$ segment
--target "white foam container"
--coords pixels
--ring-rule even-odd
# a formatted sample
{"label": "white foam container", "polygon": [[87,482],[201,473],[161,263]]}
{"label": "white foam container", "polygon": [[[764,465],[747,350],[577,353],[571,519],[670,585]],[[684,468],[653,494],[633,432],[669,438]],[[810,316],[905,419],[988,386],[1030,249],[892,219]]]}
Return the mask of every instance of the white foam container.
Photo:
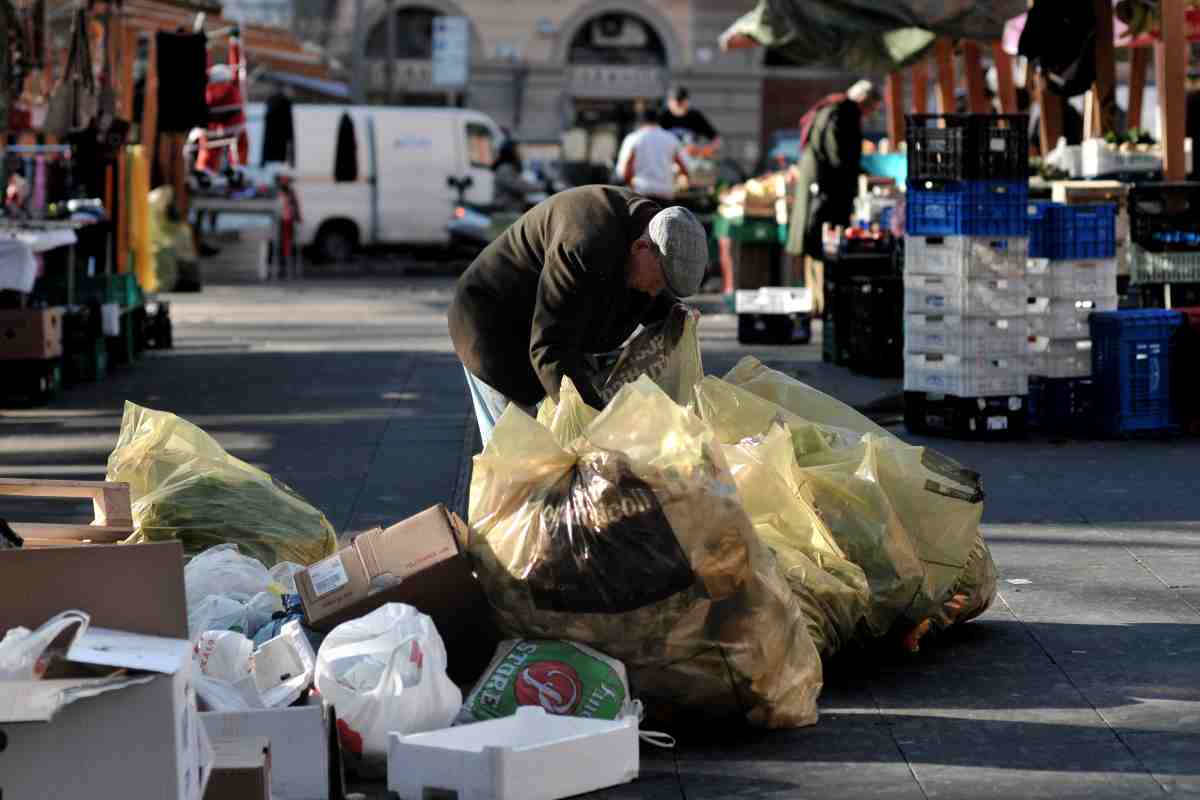
{"label": "white foam container", "polygon": [[905,272],[905,313],[939,313],[986,317],[1023,315],[1027,312],[1028,294],[1024,276],[1017,278],[967,278],[951,275],[915,275]]}
{"label": "white foam container", "polygon": [[939,275],[953,275],[967,277],[1019,277],[1024,273],[1028,252],[1028,237],[944,236],[905,236],[905,272],[912,274]]}
{"label": "white foam container", "polygon": [[613,721],[551,715],[538,706],[521,707],[514,716],[407,736],[394,733],[389,735],[388,788],[405,800],[451,797],[457,800],[555,800],[636,780],[639,770],[639,731],[636,717],[629,716]]}
{"label": "white foam container", "polygon": [[952,355],[905,354],[904,391],[911,391],[943,393],[959,397],[981,397],[1001,395],[1023,395],[1029,393],[1025,357],[964,357]]}
{"label": "white foam container", "polygon": [[1069,260],[1029,259],[1026,279],[1030,297],[1046,297],[1068,299],[1108,296],[1116,294],[1117,268],[1117,258],[1109,259]]}
{"label": "white foam container", "polygon": [[1055,299],[1037,296],[1028,306],[1029,312],[1027,316],[1028,332],[1029,336],[1040,336],[1052,338],[1071,339],[1090,337],[1089,317],[1092,312],[1115,310],[1118,305],[1118,298],[1114,295],[1087,299]]}
{"label": "white foam container", "polygon": [[1028,374],[1048,378],[1066,378],[1089,377],[1092,372],[1092,343],[1090,339],[1059,339],[1043,337],[1031,337],[1028,341]]}
{"label": "white foam container", "polygon": [[905,316],[904,335],[905,353],[950,354],[964,356],[1015,356],[1026,352],[1027,322],[1025,317],[972,318],[949,314],[911,314]]}

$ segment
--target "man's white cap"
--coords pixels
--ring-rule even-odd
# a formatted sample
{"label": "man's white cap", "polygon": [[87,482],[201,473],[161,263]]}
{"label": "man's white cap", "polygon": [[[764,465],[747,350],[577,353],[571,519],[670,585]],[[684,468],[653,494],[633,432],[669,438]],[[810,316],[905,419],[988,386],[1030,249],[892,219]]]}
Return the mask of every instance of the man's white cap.
{"label": "man's white cap", "polygon": [[846,94],[849,99],[855,102],[861,103],[869,99],[876,99],[880,96],[872,82],[864,79],[856,82],[848,89]]}
{"label": "man's white cap", "polygon": [[687,297],[699,292],[709,261],[707,237],[701,224],[691,212],[681,207],[671,207],[658,212],[649,223],[647,233],[662,255],[662,267],[668,290],[677,297]]}

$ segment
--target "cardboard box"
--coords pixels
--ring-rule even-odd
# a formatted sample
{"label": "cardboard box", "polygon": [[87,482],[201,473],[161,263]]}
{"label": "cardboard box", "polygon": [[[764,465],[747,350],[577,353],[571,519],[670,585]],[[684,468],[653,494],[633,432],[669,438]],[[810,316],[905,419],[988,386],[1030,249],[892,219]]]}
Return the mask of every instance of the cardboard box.
{"label": "cardboard box", "polygon": [[[200,720],[212,740],[260,736],[270,739],[272,753],[271,790],[274,800],[329,800],[340,795],[333,791],[336,765],[331,763],[329,755],[331,726],[328,719],[332,714],[318,704],[251,711],[223,712],[200,712]],[[335,735],[332,739],[336,746],[337,739]]]}
{"label": "cardboard box", "polygon": [[271,782],[272,762],[270,740],[264,737],[248,737],[234,739],[212,740],[214,758],[213,767],[204,796],[205,800],[271,800]]}
{"label": "cardboard box", "polygon": [[0,310],[0,360],[31,360],[62,357],[62,308],[45,309],[20,309]]}
{"label": "cardboard box", "polygon": [[[309,626],[326,632],[345,621],[358,618],[387,603],[406,603],[431,616],[447,648],[450,677],[458,683],[473,683],[487,665],[498,641],[488,604],[461,547],[469,533],[464,521],[440,504],[395,525],[359,534],[349,547],[297,574],[296,583]],[[388,588],[374,589],[371,583],[384,584]]]}
{"label": "cardboard box", "polygon": [[72,664],[110,667],[104,676],[0,682],[0,741],[5,742],[0,773],[0,795],[7,800],[33,800],[49,797],[146,797],[200,800],[203,796],[212,757],[208,736],[199,722],[191,685],[191,642],[90,627],[77,638],[67,655]]}

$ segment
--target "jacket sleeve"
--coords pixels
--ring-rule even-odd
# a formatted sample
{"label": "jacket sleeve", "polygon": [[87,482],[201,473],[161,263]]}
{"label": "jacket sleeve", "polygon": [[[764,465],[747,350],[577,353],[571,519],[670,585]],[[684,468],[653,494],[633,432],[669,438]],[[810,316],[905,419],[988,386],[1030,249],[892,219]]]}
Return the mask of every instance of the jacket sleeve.
{"label": "jacket sleeve", "polygon": [[855,174],[859,173],[862,147],[862,130],[861,113],[855,104],[847,102],[839,105],[831,117],[830,123],[829,162],[833,168]]}
{"label": "jacket sleeve", "polygon": [[562,377],[570,377],[586,403],[596,409],[602,409],[605,403],[597,391],[581,345],[593,305],[605,302],[604,298],[611,289],[603,277],[588,269],[586,261],[572,248],[560,242],[547,250],[537,292],[530,337],[530,357],[532,366],[547,395],[557,403]]}

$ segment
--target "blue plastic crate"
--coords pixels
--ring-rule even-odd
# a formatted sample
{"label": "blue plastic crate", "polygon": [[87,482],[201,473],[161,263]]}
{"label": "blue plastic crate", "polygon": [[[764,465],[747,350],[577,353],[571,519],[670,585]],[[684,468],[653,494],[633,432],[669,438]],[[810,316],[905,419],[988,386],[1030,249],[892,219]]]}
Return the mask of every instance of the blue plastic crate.
{"label": "blue plastic crate", "polygon": [[1137,309],[1093,313],[1089,318],[1092,342],[1093,374],[1097,396],[1097,426],[1100,432],[1112,436],[1147,431],[1168,431],[1177,425],[1171,394],[1171,354],[1172,338],[1184,319],[1180,312],[1160,309]]}
{"label": "blue plastic crate", "polygon": [[1072,205],[1036,202],[1028,205],[1027,214],[1030,225],[1030,257],[1062,260],[1101,259],[1113,258],[1116,254],[1116,206],[1111,204],[1094,204]]}
{"label": "blue plastic crate", "polygon": [[1028,230],[1028,184],[1018,181],[967,181],[951,182],[929,181],[909,181],[906,203],[906,234],[920,236],[970,235],[975,236],[1025,236]]}

